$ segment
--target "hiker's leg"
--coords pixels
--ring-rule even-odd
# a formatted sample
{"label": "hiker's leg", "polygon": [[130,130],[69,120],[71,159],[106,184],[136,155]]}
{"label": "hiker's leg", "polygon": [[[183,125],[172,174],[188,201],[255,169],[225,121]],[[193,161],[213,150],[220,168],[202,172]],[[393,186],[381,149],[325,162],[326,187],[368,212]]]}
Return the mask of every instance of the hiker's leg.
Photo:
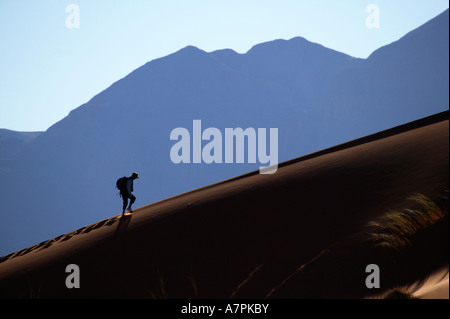
{"label": "hiker's leg", "polygon": [[132,208],[131,207],[134,202],[135,202],[136,198],[135,196],[131,194],[130,201],[130,203],[128,207],[129,210],[132,211]]}
{"label": "hiker's leg", "polygon": [[124,213],[128,203],[128,197],[124,194],[122,194],[123,204],[123,213]]}

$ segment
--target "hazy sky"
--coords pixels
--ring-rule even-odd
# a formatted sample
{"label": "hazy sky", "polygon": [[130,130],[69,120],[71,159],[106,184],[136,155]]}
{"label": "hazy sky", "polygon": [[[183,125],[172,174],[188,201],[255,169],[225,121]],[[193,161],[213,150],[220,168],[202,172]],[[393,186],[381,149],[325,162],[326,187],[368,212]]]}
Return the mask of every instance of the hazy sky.
{"label": "hazy sky", "polygon": [[230,48],[240,53],[245,53],[255,44],[276,39],[288,39],[298,36],[353,56],[365,58],[378,48],[394,41],[447,9],[449,5],[447,0],[266,0],[67,0],[0,0],[0,128],[24,131],[44,130],[63,118],[73,109],[88,101],[95,95],[148,61],[170,54],[188,45],[193,45],[208,52],[219,49]]}

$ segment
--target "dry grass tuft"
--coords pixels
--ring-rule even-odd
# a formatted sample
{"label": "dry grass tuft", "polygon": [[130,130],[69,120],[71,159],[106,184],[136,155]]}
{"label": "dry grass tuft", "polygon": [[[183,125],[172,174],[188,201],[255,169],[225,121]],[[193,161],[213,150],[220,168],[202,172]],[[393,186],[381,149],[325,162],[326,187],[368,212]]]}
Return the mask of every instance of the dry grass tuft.
{"label": "dry grass tuft", "polygon": [[385,215],[378,221],[372,221],[367,225],[374,230],[369,233],[376,246],[399,250],[404,247],[411,245],[411,241],[412,237],[443,219],[447,213],[433,201],[427,197],[421,194],[416,194],[408,199],[410,199],[420,206],[418,209],[404,209],[401,211],[396,211],[390,212]]}

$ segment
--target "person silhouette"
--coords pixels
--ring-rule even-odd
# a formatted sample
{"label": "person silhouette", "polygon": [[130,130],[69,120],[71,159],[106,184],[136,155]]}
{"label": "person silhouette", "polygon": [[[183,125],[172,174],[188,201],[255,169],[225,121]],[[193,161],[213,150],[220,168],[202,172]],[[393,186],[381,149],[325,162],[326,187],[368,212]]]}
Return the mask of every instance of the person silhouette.
{"label": "person silhouette", "polygon": [[[124,183],[124,187],[120,190],[120,196],[122,197],[123,201],[123,206],[122,217],[125,213],[126,208],[128,210],[127,211],[131,213],[133,212],[132,208],[132,204],[135,202],[136,198],[132,193],[134,191],[133,188],[133,183],[135,179],[139,178],[138,174],[134,171],[130,176],[126,178],[126,183]],[[130,203],[129,204],[127,208],[128,200],[129,199],[130,199]]]}

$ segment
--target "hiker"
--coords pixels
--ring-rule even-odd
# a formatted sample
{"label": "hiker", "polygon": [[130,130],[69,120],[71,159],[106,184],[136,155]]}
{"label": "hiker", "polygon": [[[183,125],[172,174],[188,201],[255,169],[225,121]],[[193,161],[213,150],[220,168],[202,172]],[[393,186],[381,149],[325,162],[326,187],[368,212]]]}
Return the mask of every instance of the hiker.
{"label": "hiker", "polygon": [[[139,177],[137,173],[133,172],[130,177],[124,177],[120,178],[117,182],[117,187],[120,191],[120,196],[122,197],[123,201],[123,208],[122,215],[124,215],[125,211],[126,208],[128,212],[133,212],[131,207],[134,202],[135,202],[136,198],[132,193],[133,191],[133,181]],[[128,207],[127,208],[128,200],[130,198],[130,202]]]}

